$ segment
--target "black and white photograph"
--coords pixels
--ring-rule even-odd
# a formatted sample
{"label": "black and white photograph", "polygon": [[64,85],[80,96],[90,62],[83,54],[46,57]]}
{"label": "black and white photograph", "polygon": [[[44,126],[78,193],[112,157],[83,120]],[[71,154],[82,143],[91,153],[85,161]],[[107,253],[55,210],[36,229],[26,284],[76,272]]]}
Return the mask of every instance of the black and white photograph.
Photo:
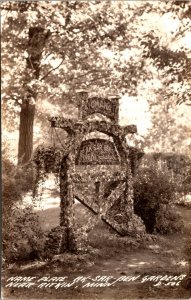
{"label": "black and white photograph", "polygon": [[2,213],[1,300],[16,299],[121,300],[140,299],[191,299],[191,1],[187,0],[47,0],[5,1],[1,2],[1,85]]}

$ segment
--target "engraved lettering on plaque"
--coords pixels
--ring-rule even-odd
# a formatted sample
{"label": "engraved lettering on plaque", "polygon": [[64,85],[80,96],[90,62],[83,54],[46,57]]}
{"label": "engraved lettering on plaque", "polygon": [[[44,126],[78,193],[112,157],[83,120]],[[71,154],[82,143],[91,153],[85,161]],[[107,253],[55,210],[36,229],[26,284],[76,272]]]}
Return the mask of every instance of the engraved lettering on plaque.
{"label": "engraved lettering on plaque", "polygon": [[97,165],[95,164],[101,165],[110,164],[108,165],[120,164],[119,154],[118,153],[113,143],[110,141],[102,139],[91,139],[89,140],[83,141],[80,147],[76,160],[76,164],[79,165]]}
{"label": "engraved lettering on plaque", "polygon": [[104,98],[93,97],[84,102],[82,113],[82,117],[83,119],[92,114],[97,113],[104,115],[112,120],[114,120],[116,119],[117,109],[117,105],[116,103]]}

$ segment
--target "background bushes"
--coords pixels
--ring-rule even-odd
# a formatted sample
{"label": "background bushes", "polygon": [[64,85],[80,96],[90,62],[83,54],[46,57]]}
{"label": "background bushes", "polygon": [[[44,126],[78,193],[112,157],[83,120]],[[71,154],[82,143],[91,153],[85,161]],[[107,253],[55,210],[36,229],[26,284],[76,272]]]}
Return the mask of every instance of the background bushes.
{"label": "background bushes", "polygon": [[186,282],[186,287],[191,289],[191,231],[189,231],[188,237],[186,241],[185,250],[186,259],[188,262],[188,270],[187,274],[188,274]]}
{"label": "background bushes", "polygon": [[177,180],[182,183],[177,186],[177,191],[181,194],[183,195],[191,193],[191,159],[189,156],[181,154],[171,153],[153,153],[151,157],[152,157],[157,164],[157,165],[161,167],[165,164],[165,165],[170,172],[171,170],[171,175],[177,179],[175,180],[179,179]]}
{"label": "background bushes", "polygon": [[6,224],[3,229],[3,251],[5,260],[9,263],[20,260],[31,259],[39,258],[43,251],[45,241],[45,237],[44,233],[39,224],[39,220],[37,215],[33,211],[32,207],[27,207],[23,209],[15,207],[11,212],[8,219]]}
{"label": "background bushes", "polygon": [[3,244],[3,259],[8,263],[19,260],[33,258],[39,256],[42,250],[44,242],[44,234],[40,226],[38,217],[31,207],[22,208],[22,201],[23,197],[26,192],[32,191],[34,174],[33,173],[33,169],[31,163],[22,167],[13,165],[15,164],[9,160],[4,149],[4,155],[2,163],[2,176],[3,186],[2,191],[3,201],[3,205],[2,209],[3,213],[3,231],[2,229],[3,236],[2,240]]}
{"label": "background bushes", "polygon": [[158,211],[156,212],[156,216],[154,228],[154,231],[163,234],[165,234],[177,232],[182,232],[184,227],[183,226],[183,221],[181,217],[181,215],[177,210],[176,208],[170,205],[160,205],[160,207]]}
{"label": "background bushes", "polygon": [[29,164],[22,167],[20,166],[16,166],[6,157],[4,157],[2,163],[2,171],[3,177],[2,175],[3,187],[2,191],[3,199],[3,206],[4,210],[8,210],[16,203],[21,202],[23,194],[28,191],[32,190],[33,187],[34,177],[32,164]]}
{"label": "background bushes", "polygon": [[175,176],[172,176],[172,171],[169,170],[165,164],[159,166],[156,162],[150,158],[143,161],[143,162],[139,169],[135,178],[134,187],[134,207],[135,213],[141,217],[145,224],[147,232],[151,233],[156,232],[165,233],[177,231],[181,230],[182,226],[180,215],[176,211],[176,210],[173,206],[178,196],[179,185],[180,183]]}

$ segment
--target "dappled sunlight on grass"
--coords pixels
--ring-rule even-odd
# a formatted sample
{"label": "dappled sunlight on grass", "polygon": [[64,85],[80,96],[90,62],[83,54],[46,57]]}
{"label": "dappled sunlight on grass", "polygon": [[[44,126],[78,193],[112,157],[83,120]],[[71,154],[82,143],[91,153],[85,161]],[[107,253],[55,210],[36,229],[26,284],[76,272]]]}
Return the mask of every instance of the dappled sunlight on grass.
{"label": "dappled sunlight on grass", "polygon": [[[162,259],[153,253],[152,252],[144,251],[140,251],[140,250],[133,253],[126,254],[123,254],[122,258],[120,254],[120,260],[119,262],[116,258],[115,264],[115,266],[113,262],[113,266],[116,271],[125,273],[131,270],[135,271],[140,270],[138,271],[144,270],[142,271],[148,272],[151,270],[156,269],[154,270],[168,269],[167,266],[168,263],[166,259]],[[103,263],[105,268],[105,272],[107,267],[110,268],[109,263],[110,265],[110,261],[108,260]],[[174,264],[173,268],[176,265]]]}
{"label": "dappled sunlight on grass", "polygon": [[27,193],[24,198],[23,201],[23,206],[32,205],[34,206],[34,210],[36,211],[49,209],[52,208],[59,207],[60,203],[59,189],[55,181],[54,175],[53,174],[49,174],[48,178],[42,185],[39,189],[38,194],[37,200],[34,201],[31,193]]}
{"label": "dappled sunlight on grass", "polygon": [[52,208],[59,207],[60,203],[60,197],[55,195],[55,196],[52,195],[52,191],[46,190],[48,191],[44,191],[42,196],[38,199],[38,203],[36,200],[34,203],[34,201],[31,194],[26,194],[23,201],[23,205],[21,206],[25,207],[29,205],[31,205],[33,206],[35,211],[44,210]]}
{"label": "dappled sunlight on grass", "polygon": [[31,193],[27,193],[24,198],[22,206],[25,207],[31,205],[33,206],[35,212],[38,214],[40,223],[43,229],[45,230],[49,230],[54,227],[59,226],[60,203],[60,199],[59,190],[57,184],[56,184],[54,179],[54,175],[50,174],[50,175],[43,185],[42,188],[39,188],[39,197],[38,197],[34,200]]}
{"label": "dappled sunlight on grass", "polygon": [[38,210],[37,215],[38,213],[40,223],[43,229],[48,230],[49,230],[57,226],[59,226],[60,221],[59,214],[60,216],[60,211],[59,207],[55,207],[57,208],[50,208],[42,210]]}
{"label": "dappled sunlight on grass", "polygon": [[149,245],[148,248],[153,249],[159,249],[161,247],[157,244],[155,245]]}
{"label": "dappled sunlight on grass", "polygon": [[34,261],[36,262],[31,262],[27,264],[20,266],[19,265],[19,270],[24,271],[22,270],[27,270],[35,268],[35,270],[37,270],[46,266],[47,264],[47,262],[43,261]]}
{"label": "dappled sunlight on grass", "polygon": [[183,260],[180,261],[176,264],[183,267],[188,267],[189,265],[187,261]]}
{"label": "dappled sunlight on grass", "polygon": [[[43,229],[45,230],[49,230],[57,226],[59,226],[60,222],[60,199],[59,190],[57,184],[56,184],[54,179],[54,175],[50,174],[50,175],[43,185],[43,186],[39,192],[39,196],[34,202],[34,200],[31,193],[27,193],[24,198],[23,201],[22,206],[23,208],[32,205],[34,209],[34,211],[38,214],[40,223]],[[79,218],[84,218],[85,213],[83,211],[78,214]],[[79,203],[76,199],[74,203]],[[80,216],[83,215],[82,217]]]}

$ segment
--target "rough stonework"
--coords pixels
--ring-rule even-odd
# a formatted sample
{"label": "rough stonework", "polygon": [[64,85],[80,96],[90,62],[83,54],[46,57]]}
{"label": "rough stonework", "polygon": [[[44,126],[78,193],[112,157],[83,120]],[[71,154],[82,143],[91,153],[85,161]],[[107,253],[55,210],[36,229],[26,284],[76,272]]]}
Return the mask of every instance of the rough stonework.
{"label": "rough stonework", "polygon": [[[78,94],[78,106],[79,112],[77,120],[73,119],[67,119],[60,117],[54,117],[50,119],[51,126],[64,129],[68,134],[69,138],[69,142],[63,152],[60,167],[60,196],[61,200],[60,205],[61,209],[60,214],[60,224],[61,228],[65,228],[64,233],[63,245],[60,246],[60,252],[67,251],[71,252],[76,251],[78,247],[75,234],[74,213],[73,207],[75,198],[90,210],[94,215],[98,215],[102,221],[122,236],[129,235],[136,235],[139,231],[144,232],[144,226],[142,222],[138,217],[134,215],[133,206],[133,176],[137,166],[137,162],[143,154],[136,149],[128,146],[126,140],[126,135],[130,133],[136,133],[137,129],[135,125],[123,126],[118,125],[119,97],[102,98],[98,97],[88,97],[88,93],[83,91]],[[99,132],[107,135],[108,139],[100,138],[87,138],[88,135],[95,132]],[[94,114],[103,114],[108,120],[89,120],[88,117]]]}

